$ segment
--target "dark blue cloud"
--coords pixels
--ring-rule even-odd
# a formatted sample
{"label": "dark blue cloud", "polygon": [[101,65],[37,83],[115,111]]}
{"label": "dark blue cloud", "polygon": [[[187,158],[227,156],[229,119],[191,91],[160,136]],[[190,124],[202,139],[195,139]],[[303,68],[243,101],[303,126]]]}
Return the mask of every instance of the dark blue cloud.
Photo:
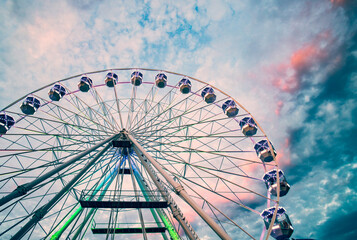
{"label": "dark blue cloud", "polygon": [[[333,53],[340,56],[340,63],[334,68],[318,83],[313,83],[312,79],[316,78],[318,73],[307,72],[300,76],[310,80],[304,82],[294,97],[297,104],[302,104],[307,91],[313,88],[318,89],[318,94],[312,96],[308,104],[307,114],[302,126],[290,129],[290,147],[293,165],[285,171],[292,186],[292,191],[297,190],[294,186],[299,186],[300,190],[309,186],[311,192],[311,196],[304,196],[303,192],[294,195],[296,203],[305,197],[305,204],[296,205],[292,212],[299,217],[298,207],[309,209],[314,209],[318,214],[312,212],[294,220],[299,220],[294,236],[298,238],[305,237],[314,237],[318,239],[357,239],[357,233],[355,221],[357,214],[355,208],[357,201],[355,197],[344,198],[356,192],[356,155],[355,151],[357,138],[357,102],[356,97],[357,87],[356,83],[357,61],[355,53],[357,49],[356,13],[351,10],[352,6],[356,10],[356,2],[346,1],[344,6],[349,31],[344,41]],[[328,59],[320,63],[322,67],[328,64]],[[321,199],[329,199],[321,205]],[[331,111],[320,112],[330,108]],[[293,200],[289,199],[290,206]],[[312,149],[310,152],[305,149]],[[299,211],[306,211],[305,209]]]}
{"label": "dark blue cloud", "polygon": [[[341,64],[333,71],[320,83],[315,86],[311,84],[304,84],[301,89],[296,98],[296,103],[304,97],[305,90],[314,87],[320,89],[320,93],[316,96],[311,98],[309,105],[309,110],[303,127],[292,129],[290,134],[291,138],[291,149],[292,153],[296,154],[299,162],[304,158],[301,153],[303,145],[308,143],[302,141],[309,135],[314,135],[316,131],[314,127],[319,128],[326,127],[325,135],[315,136],[316,140],[316,149],[315,154],[311,155],[308,159],[303,159],[315,165],[323,165],[334,168],[345,164],[355,156],[354,147],[355,147],[357,128],[356,124],[357,108],[356,93],[357,89],[354,83],[357,72],[357,60],[353,52],[357,51],[357,30],[351,33],[352,37],[340,48],[338,53],[342,56]],[[328,103],[334,103],[340,111],[349,104],[345,111],[351,111],[352,120],[350,119],[352,126],[348,127],[342,123],[345,119],[341,116],[329,126],[325,126],[326,116],[317,114],[319,110]],[[294,176],[296,180],[301,180],[308,172],[309,167],[303,164],[294,167],[293,171],[300,173]],[[348,160],[343,160],[342,155],[348,156]],[[341,132],[341,135],[336,135],[336,132]],[[330,130],[335,128],[335,131]]]}
{"label": "dark blue cloud", "polygon": [[327,221],[320,229],[321,235],[320,239],[325,239],[346,240],[357,239],[357,232],[356,223],[357,215],[357,211],[350,212],[344,213],[344,215],[340,209],[332,214],[332,218]]}

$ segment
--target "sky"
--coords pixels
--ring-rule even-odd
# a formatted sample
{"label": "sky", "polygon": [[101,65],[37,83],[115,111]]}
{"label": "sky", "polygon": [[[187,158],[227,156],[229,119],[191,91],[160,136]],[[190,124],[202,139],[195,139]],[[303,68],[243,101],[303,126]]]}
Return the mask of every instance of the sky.
{"label": "sky", "polygon": [[103,69],[133,67],[163,69],[185,74],[210,83],[232,96],[248,109],[261,125],[277,149],[279,162],[292,188],[283,201],[295,229],[294,238],[333,239],[357,239],[357,229],[354,223],[357,216],[357,157],[355,153],[357,138],[357,58],[357,0],[303,0],[225,1],[221,0],[175,1],[102,1],[88,0],[46,1],[2,0],[0,6],[0,109],[21,97],[43,85],[77,74]]}

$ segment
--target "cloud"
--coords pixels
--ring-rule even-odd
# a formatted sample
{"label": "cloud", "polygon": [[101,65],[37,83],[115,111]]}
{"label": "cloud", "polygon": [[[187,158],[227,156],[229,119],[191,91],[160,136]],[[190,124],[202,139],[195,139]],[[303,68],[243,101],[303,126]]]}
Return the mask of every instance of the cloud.
{"label": "cloud", "polygon": [[296,92],[303,86],[301,85],[311,84],[311,75],[323,71],[325,74],[334,70],[339,64],[341,60],[341,56],[336,50],[336,39],[333,38],[329,30],[319,33],[316,37],[293,52],[288,60],[286,60],[282,63],[268,67],[268,71],[271,74],[273,85],[282,91],[290,93]]}
{"label": "cloud", "polygon": [[[332,171],[321,166],[317,166],[310,162],[306,162],[306,167],[311,169],[311,171],[306,171],[304,179],[297,183],[293,183],[289,195],[290,198],[283,199],[285,204],[284,206],[288,212],[295,229],[294,237],[299,238],[305,238],[309,237],[319,239],[325,239],[325,230],[329,223],[334,221],[335,217],[339,218],[339,216],[346,215],[354,210],[354,204],[356,200],[356,188],[353,184],[356,180],[354,173],[356,166],[356,158],[353,163],[347,163]],[[336,232],[333,239],[339,239],[343,234]],[[340,223],[346,226],[346,232],[351,231],[345,223]],[[300,212],[295,210],[300,208]]]}
{"label": "cloud", "polygon": [[353,239],[357,238],[357,231],[354,226],[354,220],[355,220],[357,216],[357,211],[345,213],[340,214],[342,213],[339,209],[337,212],[336,210],[336,215],[340,217],[335,217],[326,222],[322,228],[323,229],[321,237],[321,238],[342,239],[340,240],[347,239]]}
{"label": "cloud", "polygon": [[[349,0],[313,1],[285,1],[257,3],[251,2],[201,0],[196,2],[131,1],[124,4],[113,1],[74,1],[45,3],[22,1],[4,1],[0,3],[1,36],[0,55],[0,105],[4,106],[37,87],[71,75],[104,68],[137,66],[172,70],[199,78],[223,90],[243,104],[256,118],[268,135],[278,152],[278,160],[293,187],[288,195],[282,199],[282,203],[287,209],[295,226],[295,236],[326,236],[314,228],[319,222],[322,229],[327,228],[338,221],[356,216],[351,209],[357,199],[353,198],[347,203],[343,200],[355,193],[355,188],[351,187],[354,178],[346,174],[356,174],[350,170],[356,164],[355,149],[357,105],[355,97],[357,92],[356,77],[356,1]],[[243,219],[260,227],[262,219],[250,218],[242,213]],[[257,210],[261,210],[266,206],[256,203]],[[331,176],[339,169],[337,180]],[[355,234],[347,225],[345,231]],[[342,194],[344,198],[335,198],[336,194]],[[339,216],[339,209],[346,211]],[[319,205],[314,204],[316,198]]]}

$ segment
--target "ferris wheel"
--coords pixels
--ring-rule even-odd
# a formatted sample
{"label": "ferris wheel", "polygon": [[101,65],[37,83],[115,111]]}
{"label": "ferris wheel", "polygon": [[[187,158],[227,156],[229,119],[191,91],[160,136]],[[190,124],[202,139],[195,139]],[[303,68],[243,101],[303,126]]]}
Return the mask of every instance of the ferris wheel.
{"label": "ferris wheel", "polygon": [[227,239],[267,239],[271,236],[276,239],[288,239],[292,234],[293,228],[285,209],[279,205],[280,198],[288,193],[290,187],[283,172],[277,165],[275,149],[256,120],[239,102],[220,90],[203,81],[185,75],[167,71],[148,69],[121,68],[97,71],[78,75],[54,82],[30,93],[0,111],[0,239]]}

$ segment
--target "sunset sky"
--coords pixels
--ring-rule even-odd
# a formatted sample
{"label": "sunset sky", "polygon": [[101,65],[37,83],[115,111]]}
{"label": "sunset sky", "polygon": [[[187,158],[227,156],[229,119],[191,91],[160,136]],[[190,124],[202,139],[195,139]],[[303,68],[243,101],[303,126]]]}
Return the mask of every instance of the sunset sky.
{"label": "sunset sky", "polygon": [[0,109],[43,85],[77,74],[103,69],[133,67],[163,69],[185,74],[210,83],[232,96],[248,109],[258,121],[273,143],[278,153],[279,164],[284,171],[291,186],[289,194],[282,199],[281,204],[286,208],[295,229],[293,238],[336,239],[357,239],[357,230],[355,222],[357,218],[357,157],[356,153],[357,133],[357,0],[264,0],[240,1],[236,0],[160,1],[100,1],[90,0],[44,1],[4,0],[0,3]]}

